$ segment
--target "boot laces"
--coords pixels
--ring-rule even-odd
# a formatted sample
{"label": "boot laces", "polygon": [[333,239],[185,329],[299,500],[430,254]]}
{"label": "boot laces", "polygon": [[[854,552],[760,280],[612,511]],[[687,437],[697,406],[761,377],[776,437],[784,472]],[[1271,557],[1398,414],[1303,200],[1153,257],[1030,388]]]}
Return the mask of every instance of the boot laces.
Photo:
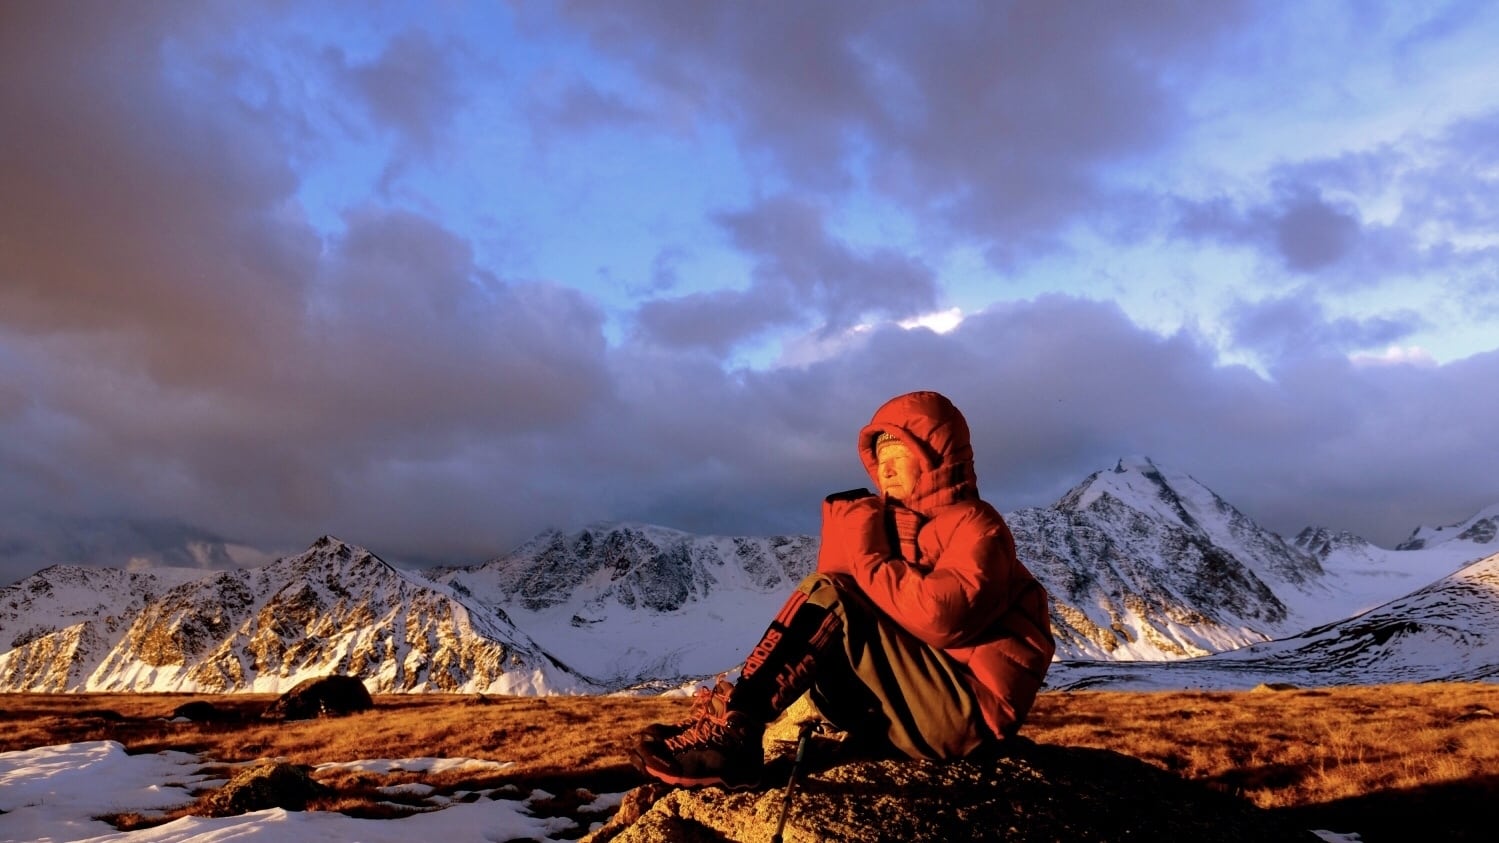
{"label": "boot laces", "polygon": [[689,715],[684,719],[674,724],[678,728],[687,729],[700,720],[713,714],[716,708],[722,711],[722,705],[715,706],[715,702],[719,700],[726,702],[729,694],[733,687],[720,675],[716,684],[711,688],[704,686],[697,688],[694,694],[694,701]]}
{"label": "boot laces", "polygon": [[666,746],[671,752],[680,752],[693,747],[724,743],[730,732],[729,719],[729,712],[725,711],[721,715],[706,711],[695,722],[679,735],[667,739]]}

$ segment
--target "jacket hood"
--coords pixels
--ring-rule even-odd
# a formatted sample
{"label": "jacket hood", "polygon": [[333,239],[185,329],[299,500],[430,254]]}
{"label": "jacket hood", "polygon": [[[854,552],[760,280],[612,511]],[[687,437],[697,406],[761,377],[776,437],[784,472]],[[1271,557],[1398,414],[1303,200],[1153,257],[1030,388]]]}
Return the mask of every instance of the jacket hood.
{"label": "jacket hood", "polygon": [[898,396],[883,404],[859,434],[858,446],[861,458],[875,486],[879,487],[876,441],[881,434],[887,433],[904,442],[920,462],[921,468],[914,491],[901,503],[924,516],[939,506],[978,497],[969,429],[964,417],[949,399],[937,392],[919,391]]}

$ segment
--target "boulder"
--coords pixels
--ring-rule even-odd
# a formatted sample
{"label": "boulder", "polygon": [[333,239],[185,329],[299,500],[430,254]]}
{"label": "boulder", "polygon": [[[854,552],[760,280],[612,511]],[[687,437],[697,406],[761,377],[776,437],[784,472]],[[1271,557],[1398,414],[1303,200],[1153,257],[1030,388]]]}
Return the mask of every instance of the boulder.
{"label": "boulder", "polygon": [[202,799],[197,814],[213,817],[233,816],[249,812],[273,808],[295,811],[305,810],[309,800],[332,792],[311,778],[309,768],[281,762],[253,766],[241,771],[222,787]]}
{"label": "boulder", "polygon": [[362,681],[353,677],[335,675],[304,680],[285,693],[261,714],[266,719],[296,720],[316,718],[322,716],[339,716],[373,708],[373,700]]}
{"label": "boulder", "polygon": [[171,715],[171,719],[181,718],[198,722],[216,722],[230,719],[226,713],[207,701],[195,700],[181,705],[174,709]]}
{"label": "boulder", "polygon": [[[1279,818],[1243,800],[1178,777],[1139,760],[1106,750],[1033,744],[1023,740],[1004,755],[984,760],[942,763],[903,759],[862,759],[829,764],[810,752],[784,831],[784,842],[898,840],[907,843],[1004,840],[1010,843],[1131,840],[1238,843],[1250,841],[1318,841],[1310,831],[1288,827]],[[590,843],[657,841],[764,841],[772,838],[781,813],[790,761],[784,757],[767,766],[767,785],[752,791],[728,792],[719,788],[684,790],[651,783],[629,794],[614,818],[584,839]]]}
{"label": "boulder", "polygon": [[1257,685],[1251,689],[1251,693],[1267,693],[1300,690],[1300,686],[1292,683],[1284,682],[1266,682]]}

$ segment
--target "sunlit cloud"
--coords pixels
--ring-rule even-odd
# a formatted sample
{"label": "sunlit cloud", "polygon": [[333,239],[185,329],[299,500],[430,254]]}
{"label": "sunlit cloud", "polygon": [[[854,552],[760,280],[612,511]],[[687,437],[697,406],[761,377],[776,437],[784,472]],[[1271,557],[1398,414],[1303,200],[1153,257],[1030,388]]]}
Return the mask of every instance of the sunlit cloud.
{"label": "sunlit cloud", "polygon": [[925,314],[898,322],[899,326],[905,329],[925,328],[940,334],[946,334],[957,328],[965,318],[961,308],[954,307],[944,310]]}
{"label": "sunlit cloud", "polygon": [[1436,367],[1437,362],[1430,352],[1418,346],[1403,346],[1393,345],[1380,352],[1361,352],[1350,355],[1349,359],[1357,367],[1402,366]]}

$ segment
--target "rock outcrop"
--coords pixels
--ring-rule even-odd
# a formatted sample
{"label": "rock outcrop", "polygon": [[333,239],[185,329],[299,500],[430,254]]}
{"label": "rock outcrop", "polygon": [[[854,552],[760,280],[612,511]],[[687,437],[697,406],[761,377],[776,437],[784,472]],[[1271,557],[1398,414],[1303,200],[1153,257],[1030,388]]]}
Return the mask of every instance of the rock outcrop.
{"label": "rock outcrop", "polygon": [[220,722],[235,719],[230,712],[221,709],[210,702],[203,700],[196,700],[178,706],[171,712],[170,719],[184,719],[197,722]]}
{"label": "rock outcrop", "polygon": [[284,694],[262,714],[262,719],[289,720],[313,719],[322,716],[339,716],[367,710],[373,707],[373,700],[364,683],[355,677],[345,676],[329,676],[305,680]]}
{"label": "rock outcrop", "polygon": [[271,808],[299,811],[305,810],[310,800],[326,795],[331,791],[311,778],[308,768],[283,762],[275,762],[245,769],[236,775],[220,789],[203,798],[196,813],[212,817],[231,816]]}
{"label": "rock outcrop", "polygon": [[[1104,750],[1022,743],[1008,754],[990,760],[943,763],[903,760],[859,760],[827,766],[810,756],[807,771],[799,783],[783,833],[784,842],[898,840],[907,843],[1004,840],[1013,843],[1066,841],[1241,842],[1318,840],[1310,831],[1288,827],[1273,815],[1235,797],[1180,778],[1128,756]],[[774,835],[783,805],[789,762],[784,758],[768,767],[768,780],[778,785],[739,793],[719,789],[685,790],[650,784],[630,793],[614,819],[584,839],[590,843],[642,843],[646,841],[768,841]]]}

